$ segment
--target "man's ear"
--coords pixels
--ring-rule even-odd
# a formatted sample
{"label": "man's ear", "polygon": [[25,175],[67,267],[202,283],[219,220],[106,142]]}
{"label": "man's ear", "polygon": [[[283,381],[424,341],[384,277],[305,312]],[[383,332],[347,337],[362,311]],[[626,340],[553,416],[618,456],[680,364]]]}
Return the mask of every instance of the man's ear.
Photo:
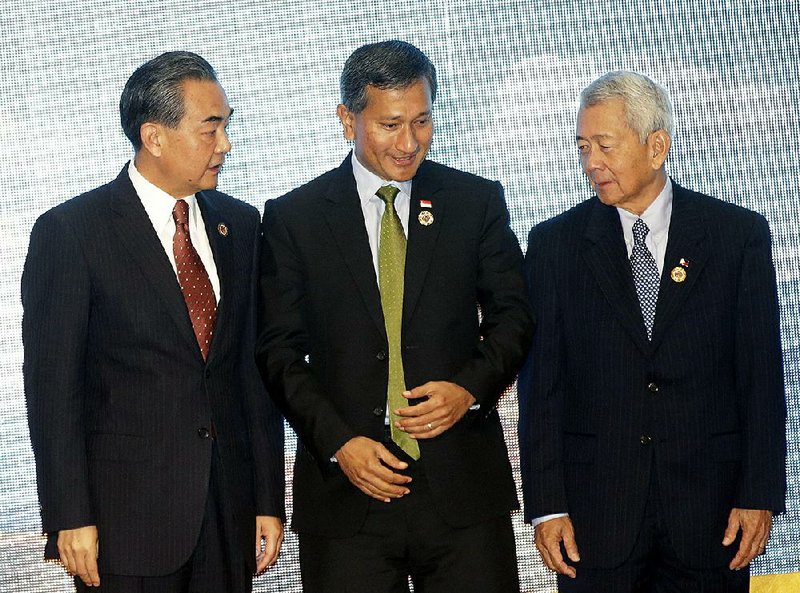
{"label": "man's ear", "polygon": [[671,139],[668,133],[664,129],[654,131],[650,134],[647,140],[649,156],[651,163],[651,167],[655,170],[661,169],[665,162],[671,145]]}
{"label": "man's ear", "polygon": [[162,127],[158,124],[150,122],[147,122],[141,125],[140,130],[141,148],[145,150],[155,157],[160,157],[163,149],[162,143],[164,139],[162,135]]}
{"label": "man's ear", "polygon": [[348,109],[345,105],[339,104],[337,107],[337,114],[343,126],[343,134],[345,138],[350,141],[355,140],[355,114]]}

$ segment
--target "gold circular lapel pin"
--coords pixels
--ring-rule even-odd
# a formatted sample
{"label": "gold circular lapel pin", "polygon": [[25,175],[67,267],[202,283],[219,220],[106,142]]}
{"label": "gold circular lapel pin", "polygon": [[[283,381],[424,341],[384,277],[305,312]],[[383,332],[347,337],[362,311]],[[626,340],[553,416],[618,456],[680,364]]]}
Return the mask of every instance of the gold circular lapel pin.
{"label": "gold circular lapel pin", "polygon": [[224,223],[219,223],[217,227],[218,232],[221,236],[225,237],[228,235],[229,231],[228,226]]}
{"label": "gold circular lapel pin", "polygon": [[428,226],[434,223],[434,217],[431,211],[427,210],[421,210],[418,216],[418,222],[424,226]]}
{"label": "gold circular lapel pin", "polygon": [[671,270],[670,274],[671,280],[677,283],[681,283],[684,282],[687,276],[686,270],[682,267],[676,266]]}

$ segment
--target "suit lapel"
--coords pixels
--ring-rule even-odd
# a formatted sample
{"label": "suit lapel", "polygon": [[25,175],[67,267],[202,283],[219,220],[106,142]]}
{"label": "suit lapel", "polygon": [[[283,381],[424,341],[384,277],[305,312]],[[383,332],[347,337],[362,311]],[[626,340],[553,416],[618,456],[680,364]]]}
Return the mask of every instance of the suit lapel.
{"label": "suit lapel", "polygon": [[377,280],[363,214],[352,170],[351,156],[348,155],[331,180],[325,199],[323,214],[349,271],[361,294],[364,304],[380,333],[385,336],[385,328]]}
{"label": "suit lapel", "polygon": [[[423,162],[413,180],[408,225],[408,237],[405,270],[403,313],[404,327],[412,317],[415,307],[422,290],[435,250],[437,239],[445,217],[446,198],[440,182],[431,173],[427,161]],[[423,210],[430,212],[431,216],[427,218],[429,225],[420,221],[420,212]],[[421,200],[430,201],[430,205],[423,208],[420,204]]]}
{"label": "suit lapel", "polygon": [[[682,309],[686,299],[693,288],[708,258],[709,253],[705,239],[706,234],[701,213],[696,202],[687,190],[673,183],[673,204],[668,237],[668,242],[660,285],[653,331],[652,345],[654,350],[662,340],[668,328]],[[685,281],[680,282],[672,281],[671,272],[675,267],[682,268],[686,273]],[[685,268],[681,263],[681,259],[688,264]]]}
{"label": "suit lapel", "polygon": [[233,229],[225,219],[211,197],[203,192],[199,192],[197,196],[197,201],[202,213],[204,224],[211,248],[217,273],[220,283],[220,291],[214,335],[208,355],[209,360],[219,351],[222,340],[227,338],[226,331],[230,324],[229,319],[231,312],[231,303],[236,301],[233,294],[236,281],[234,274],[234,252],[232,239],[228,233],[234,233],[239,229]]}
{"label": "suit lapel", "polygon": [[181,335],[200,352],[191,324],[185,302],[173,268],[146,212],[130,180],[126,166],[112,184],[112,190],[115,197],[110,203],[110,208],[114,214],[110,218],[110,222],[114,227],[121,244],[125,247],[169,315],[175,323]]}
{"label": "suit lapel", "polygon": [[650,351],[639,302],[637,297],[618,213],[615,208],[603,204],[595,197],[584,235],[586,240],[583,256],[612,310],[638,347],[644,352]]}

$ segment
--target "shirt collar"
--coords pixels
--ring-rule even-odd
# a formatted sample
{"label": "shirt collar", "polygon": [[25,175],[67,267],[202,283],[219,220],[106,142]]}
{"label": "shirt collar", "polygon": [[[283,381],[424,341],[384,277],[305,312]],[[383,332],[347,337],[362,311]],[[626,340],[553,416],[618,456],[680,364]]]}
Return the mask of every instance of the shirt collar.
{"label": "shirt collar", "polygon": [[410,198],[411,194],[412,180],[401,182],[384,180],[367,169],[357,158],[354,150],[351,158],[353,173],[362,207],[375,196],[378,189],[386,185],[392,185],[398,188],[404,194]]}
{"label": "shirt collar", "polygon": [[668,176],[664,186],[656,198],[640,216],[638,216],[622,208],[616,208],[623,223],[628,222],[627,226],[632,227],[636,220],[640,218],[645,222],[652,236],[659,236],[668,231],[671,215],[673,199],[673,191],[671,179]]}
{"label": "shirt collar", "polygon": [[[136,192],[154,226],[158,229],[172,220],[172,213],[177,200],[145,178],[136,167],[132,159],[128,168],[128,174]],[[189,220],[196,216],[196,198],[195,193],[182,198],[189,205]]]}

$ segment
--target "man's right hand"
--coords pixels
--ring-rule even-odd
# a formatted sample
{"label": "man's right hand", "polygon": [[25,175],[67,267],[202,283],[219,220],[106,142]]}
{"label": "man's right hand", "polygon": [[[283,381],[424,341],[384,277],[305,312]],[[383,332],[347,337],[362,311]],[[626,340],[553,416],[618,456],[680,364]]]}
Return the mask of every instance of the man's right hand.
{"label": "man's right hand", "polygon": [[358,436],[347,441],[336,453],[336,460],[352,484],[371,497],[387,503],[394,498],[400,498],[411,491],[403,485],[411,482],[412,478],[392,471],[406,469],[409,465],[395,457],[388,449],[378,442],[363,436]]}
{"label": "man's right hand", "polygon": [[69,573],[78,577],[88,586],[100,586],[100,581],[97,562],[98,554],[98,532],[96,526],[92,525],[79,528],[59,531],[57,543],[61,561]]}
{"label": "man's right hand", "polygon": [[561,552],[560,544],[563,542],[568,558],[574,562],[579,562],[580,558],[574,535],[574,529],[569,517],[564,516],[548,520],[535,526],[535,543],[547,567],[556,572],[572,578],[576,578],[576,570],[565,562]]}

